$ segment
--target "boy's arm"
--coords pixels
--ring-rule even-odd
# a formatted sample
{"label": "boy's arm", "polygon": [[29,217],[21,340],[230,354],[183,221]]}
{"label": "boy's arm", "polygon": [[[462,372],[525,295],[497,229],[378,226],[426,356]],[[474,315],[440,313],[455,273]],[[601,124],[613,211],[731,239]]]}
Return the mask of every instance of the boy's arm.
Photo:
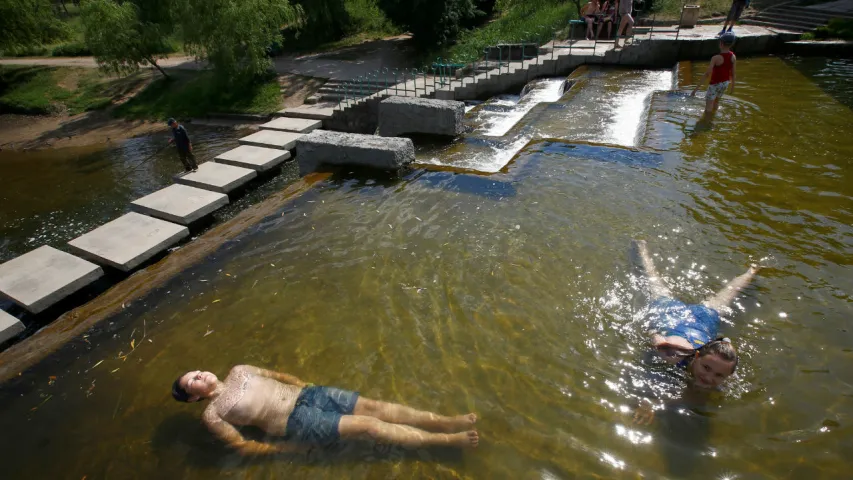
{"label": "boy's arm", "polygon": [[287,374],[273,371],[252,366],[242,366],[242,368],[252,374],[273,379],[280,382],[293,385],[300,387],[304,387],[308,384],[297,377]]}
{"label": "boy's arm", "polygon": [[704,85],[707,79],[711,76],[715,63],[717,56],[714,56],[709,64],[707,69],[699,83],[697,83],[690,96],[695,96],[696,92],[699,88],[699,87]]}
{"label": "boy's arm", "polygon": [[736,76],[736,57],[732,56],[732,61],[731,80],[731,84],[730,93],[733,93],[735,88]]}
{"label": "boy's arm", "polygon": [[252,455],[263,455],[281,453],[295,453],[303,450],[300,445],[286,444],[288,443],[278,444],[268,443],[251,440],[246,440],[234,426],[224,420],[212,410],[206,410],[203,416],[203,422],[212,433],[240,454],[245,456]]}

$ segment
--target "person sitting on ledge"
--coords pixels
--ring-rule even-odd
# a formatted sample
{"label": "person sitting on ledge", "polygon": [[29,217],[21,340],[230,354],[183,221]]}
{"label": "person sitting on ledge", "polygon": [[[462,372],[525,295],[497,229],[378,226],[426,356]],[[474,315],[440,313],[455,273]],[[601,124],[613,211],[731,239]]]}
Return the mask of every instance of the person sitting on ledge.
{"label": "person sitting on ledge", "polygon": [[[369,439],[410,448],[432,446],[477,447],[479,440],[478,432],[473,428],[477,418],[474,413],[452,417],[416,410],[406,406],[367,399],[354,392],[309,384],[293,376],[252,366],[242,365],[233,367],[224,381],[220,381],[212,372],[192,371],[180,376],[172,385],[172,395],[177,401],[190,402],[210,400],[202,416],[203,422],[212,433],[243,455],[300,452],[312,446],[329,446],[340,440]],[[247,425],[257,426],[272,436],[281,436],[284,442],[269,443],[245,439],[236,427]]]}

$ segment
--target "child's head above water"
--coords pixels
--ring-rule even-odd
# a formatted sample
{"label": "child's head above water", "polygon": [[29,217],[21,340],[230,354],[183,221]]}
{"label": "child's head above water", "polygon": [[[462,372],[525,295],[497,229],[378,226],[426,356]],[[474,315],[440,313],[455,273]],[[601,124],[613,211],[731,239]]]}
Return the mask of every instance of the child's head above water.
{"label": "child's head above water", "polygon": [[720,47],[727,49],[731,48],[735,42],[736,38],[735,34],[730,31],[723,33],[720,37]]}
{"label": "child's head above water", "polygon": [[738,364],[738,354],[728,338],[718,338],[697,350],[695,356],[688,369],[695,379],[697,386],[705,388],[716,388],[735,372]]}

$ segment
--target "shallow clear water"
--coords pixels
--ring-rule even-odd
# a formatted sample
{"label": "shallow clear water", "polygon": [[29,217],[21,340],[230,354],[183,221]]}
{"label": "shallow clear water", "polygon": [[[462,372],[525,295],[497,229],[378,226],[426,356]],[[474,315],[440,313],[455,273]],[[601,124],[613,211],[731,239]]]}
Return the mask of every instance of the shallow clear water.
{"label": "shallow clear water", "polygon": [[[584,110],[598,104],[605,116],[617,98],[657,72],[604,71],[589,92],[574,91],[586,108],[537,106],[503,138],[510,143],[529,128],[569,142],[546,140],[527,145],[503,171],[486,176],[416,169],[400,181],[345,173],[303,195],[208,259],[0,390],[0,449],[8,478],[538,478],[843,478],[849,474],[847,455],[853,445],[853,342],[848,324],[853,310],[851,177],[853,112],[808,73],[779,58],[740,59],[738,91],[724,102],[711,129],[695,128],[701,100],[650,91],[630,149],[570,142],[612,141],[609,126]],[[403,450],[366,445],[304,457],[244,460],[227,451],[198,424],[202,405],[177,405],[169,396],[170,381],[185,370],[203,368],[222,374],[240,362],[281,369],[312,382],[359,390],[364,395],[449,414],[477,411],[482,441],[477,451]],[[643,296],[629,251],[631,238],[647,238],[660,269],[679,298],[697,302],[760,258],[769,266],[737,302],[736,314],[726,319],[722,330],[741,348],[741,367],[727,390],[703,409],[662,412],[651,427],[631,424],[631,391],[620,382],[641,367]],[[684,89],[705,65],[682,64],[678,84]],[[116,358],[133,340],[138,346],[125,362]],[[678,387],[663,397],[681,395]]]}
{"label": "shallow clear water", "polygon": [[[45,244],[61,248],[64,243],[105,223],[128,211],[129,202],[174,183],[172,176],[184,170],[173,148],[163,148],[170,134],[167,132],[130,139],[109,148],[99,146],[22,152],[0,151],[0,176],[4,183],[0,198],[0,263]],[[192,135],[197,161],[206,161],[234,146],[242,134],[231,129],[217,129],[188,126]],[[230,215],[234,207],[216,213],[219,217]]]}

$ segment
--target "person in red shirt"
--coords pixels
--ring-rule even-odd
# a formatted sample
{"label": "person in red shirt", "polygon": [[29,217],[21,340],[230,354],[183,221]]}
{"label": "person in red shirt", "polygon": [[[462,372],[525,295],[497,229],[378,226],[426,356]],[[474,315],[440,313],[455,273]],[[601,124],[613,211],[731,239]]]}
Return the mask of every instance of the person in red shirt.
{"label": "person in red shirt", "polygon": [[735,42],[735,34],[731,32],[727,32],[720,36],[720,53],[712,57],[710,64],[701,81],[696,86],[690,96],[695,96],[697,90],[705,83],[706,79],[710,78],[709,84],[706,95],[706,104],[703,118],[711,118],[716,112],[719,105],[719,101],[728,88],[730,94],[734,92],[736,73],[735,65],[736,63],[736,55],[730,50]]}

